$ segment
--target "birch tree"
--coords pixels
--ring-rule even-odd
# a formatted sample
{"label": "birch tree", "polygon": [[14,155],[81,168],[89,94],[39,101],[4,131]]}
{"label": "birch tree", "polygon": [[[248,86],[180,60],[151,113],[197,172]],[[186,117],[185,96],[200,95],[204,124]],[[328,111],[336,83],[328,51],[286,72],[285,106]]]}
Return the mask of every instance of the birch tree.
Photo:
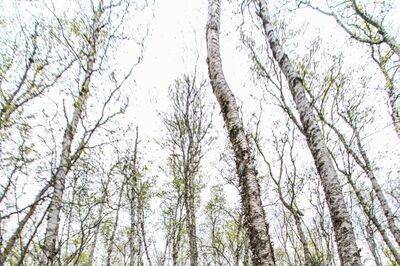
{"label": "birch tree", "polygon": [[309,148],[313,156],[315,164],[320,176],[329,208],[332,222],[335,231],[335,235],[339,254],[342,264],[347,265],[361,265],[360,255],[350,215],[344,200],[343,194],[339,179],[330,156],[321,130],[306,94],[302,79],[289,59],[278,39],[273,25],[271,21],[265,0],[260,0],[255,2],[258,7],[257,14],[262,22],[266,42],[272,51],[273,56],[285,76],[298,111],[303,131],[308,143]]}
{"label": "birch tree", "polygon": [[235,98],[225,79],[223,71],[220,53],[219,40],[221,5],[220,0],[209,0],[209,13],[206,31],[207,47],[207,60],[211,84],[214,93],[219,103],[224,120],[235,157],[238,177],[241,188],[241,197],[243,209],[245,217],[245,225],[250,240],[250,244],[253,255],[252,260],[254,265],[274,265],[275,263],[272,245],[268,230],[269,227],[266,218],[265,212],[262,205],[260,193],[260,187],[257,178],[257,171],[255,167],[254,155],[250,143],[249,137],[246,135]]}
{"label": "birch tree", "polygon": [[[397,236],[398,230],[396,217],[381,185],[378,181],[377,171],[373,161],[370,157],[363,136],[366,135],[366,129],[371,123],[374,112],[371,108],[365,107],[360,103],[367,101],[364,93],[358,94],[354,92],[357,90],[350,85],[350,80],[342,71],[342,62],[340,59],[336,61],[327,74],[326,82],[320,82],[322,85],[321,92],[315,92],[319,91],[311,85],[312,84],[306,77],[307,89],[307,93],[314,103],[313,107],[315,111],[322,123],[332,130],[342,147],[343,161],[344,166],[340,165],[338,156],[330,149],[334,163],[339,172],[345,176],[355,193],[357,199],[369,221],[375,226],[394,257],[398,260],[398,253],[388,234],[383,222],[379,220],[370,207],[370,202],[355,178],[359,174],[356,168],[353,164],[360,168],[363,174],[369,181],[373,192],[372,194],[380,206],[381,211],[387,222],[389,230],[398,244]],[[324,95],[323,98],[315,95]],[[350,96],[353,91],[353,96]]]}
{"label": "birch tree", "polygon": [[[44,255],[41,260],[43,264],[52,264],[58,251],[56,247],[60,221],[60,213],[63,203],[62,199],[65,187],[65,183],[66,177],[72,165],[79,157],[96,129],[111,120],[117,114],[123,112],[126,106],[110,116],[106,115],[108,105],[114,97],[119,97],[118,94],[121,87],[133,71],[132,70],[118,82],[115,73],[110,73],[110,78],[116,87],[111,92],[102,109],[100,107],[100,118],[88,132],[85,137],[84,141],[80,141],[75,153],[70,152],[78,129],[78,126],[82,119],[90,93],[93,75],[103,68],[111,43],[118,37],[120,27],[123,21],[124,15],[115,22],[111,18],[114,14],[114,10],[120,9],[125,13],[128,4],[124,2],[120,2],[109,5],[100,0],[98,3],[91,3],[90,14],[89,18],[80,22],[72,21],[71,31],[78,37],[76,41],[82,47],[74,47],[70,40],[65,37],[65,30],[62,19],[56,17],[63,37],[62,41],[72,54],[77,57],[80,63],[80,69],[83,73],[81,82],[79,92],[75,99],[71,118],[67,118],[67,125],[65,129],[62,141],[62,147],[59,162],[52,174],[52,183],[54,190],[49,207],[46,232],[43,247],[43,251]],[[141,56],[139,56],[138,63],[141,61]]]}
{"label": "birch tree", "polygon": [[86,52],[85,65],[83,67],[85,72],[84,79],[81,86],[78,97],[74,104],[74,110],[71,119],[67,124],[62,141],[62,149],[60,157],[59,165],[54,174],[54,191],[51,200],[48,213],[46,233],[43,248],[44,255],[41,261],[42,264],[48,264],[52,265],[57,252],[56,248],[59,224],[60,220],[60,213],[62,206],[62,198],[65,186],[65,179],[70,167],[70,158],[72,142],[74,138],[86,101],[89,95],[90,83],[94,68],[95,59],[97,54],[97,48],[101,24],[100,23],[100,16],[104,11],[103,3],[100,1],[98,6],[93,11],[92,25],[90,27],[93,29],[89,32],[88,49]]}
{"label": "birch tree", "polygon": [[192,76],[186,75],[181,79],[177,79],[174,84],[170,89],[172,113],[163,114],[163,120],[168,136],[165,141],[166,147],[171,151],[169,162],[177,190],[177,197],[182,197],[182,201],[185,211],[184,215],[189,245],[189,251],[190,265],[198,265],[198,244],[196,215],[196,211],[198,204],[200,181],[202,159],[211,140],[209,134],[211,126],[211,120],[207,104],[204,98],[205,81],[197,81],[196,73]]}

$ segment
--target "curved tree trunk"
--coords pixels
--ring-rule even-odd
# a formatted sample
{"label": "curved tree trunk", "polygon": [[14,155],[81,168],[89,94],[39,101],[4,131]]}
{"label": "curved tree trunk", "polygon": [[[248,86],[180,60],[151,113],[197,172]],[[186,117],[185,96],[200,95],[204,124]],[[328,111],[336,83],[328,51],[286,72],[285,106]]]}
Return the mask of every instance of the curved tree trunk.
{"label": "curved tree trunk", "polygon": [[249,141],[246,135],[235,98],[226,81],[223,73],[220,53],[219,40],[220,18],[220,0],[209,0],[209,14],[207,26],[207,60],[211,84],[215,95],[219,103],[235,156],[237,172],[241,190],[241,198],[245,219],[245,225],[249,239],[253,256],[252,260],[254,265],[275,265],[273,250],[268,230],[269,226],[266,220],[266,216],[262,204],[260,194],[260,187],[257,178],[257,171],[255,168],[254,155],[251,149]]}
{"label": "curved tree trunk", "polygon": [[361,265],[360,256],[349,212],[348,212],[338,177],[329,153],[321,130],[309,101],[306,96],[302,80],[290,61],[279,42],[269,16],[267,6],[265,0],[256,0],[260,10],[258,14],[262,21],[266,40],[273,52],[273,56],[278,63],[289,84],[290,89],[298,110],[307,142],[313,156],[316,167],[321,179],[325,194],[325,197],[329,208],[339,255],[342,265]]}

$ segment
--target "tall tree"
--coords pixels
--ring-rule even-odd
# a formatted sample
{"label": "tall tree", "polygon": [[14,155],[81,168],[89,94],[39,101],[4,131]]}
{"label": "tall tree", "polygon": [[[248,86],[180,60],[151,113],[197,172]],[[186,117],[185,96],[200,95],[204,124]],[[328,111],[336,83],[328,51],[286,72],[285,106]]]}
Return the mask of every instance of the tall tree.
{"label": "tall tree", "polygon": [[261,20],[266,41],[272,51],[274,59],[278,62],[280,68],[287,80],[290,90],[299,113],[303,131],[305,136],[323,185],[326,199],[329,207],[331,218],[334,229],[338,251],[342,264],[347,265],[361,265],[360,252],[358,248],[354,231],[350,215],[345,202],[340,182],[326,144],[324,137],[307,96],[302,79],[292,64],[279,41],[270,18],[266,2],[263,0],[257,0],[258,9],[257,13]]}
{"label": "tall tree", "polygon": [[[79,32],[79,26],[73,23],[72,31],[82,37],[83,40],[80,55],[73,49],[73,53],[77,56],[84,74],[78,96],[75,101],[72,116],[67,122],[62,141],[62,147],[58,165],[52,174],[52,185],[54,189],[49,206],[47,220],[47,225],[43,247],[43,254],[40,262],[44,265],[52,265],[58,252],[56,248],[60,223],[60,214],[63,203],[63,196],[65,187],[66,177],[72,165],[72,162],[78,158],[72,158],[71,149],[85,106],[89,96],[92,76],[95,71],[95,63],[97,59],[101,65],[104,55],[98,53],[98,51],[104,49],[102,46],[106,45],[109,40],[102,35],[105,28],[105,16],[110,7],[104,5],[102,0],[100,0],[96,6],[92,3],[91,17],[87,25],[84,25],[86,32],[82,33]],[[62,31],[64,31],[61,20],[57,18]],[[71,46],[70,41],[66,40],[67,46]],[[74,46],[69,48],[76,49]]]}
{"label": "tall tree", "polygon": [[211,121],[209,111],[204,97],[205,93],[205,81],[202,81],[198,84],[196,73],[192,76],[186,75],[181,79],[177,79],[174,84],[170,89],[170,96],[172,108],[172,112],[165,114],[163,119],[167,132],[166,144],[170,151],[170,165],[174,180],[178,186],[177,197],[182,192],[182,201],[185,211],[185,221],[189,244],[189,251],[190,265],[198,265],[198,248],[196,212],[199,192],[200,176],[200,170],[202,159],[211,140],[208,134],[211,126]]}
{"label": "tall tree", "polygon": [[254,153],[251,148],[249,136],[247,136],[243,125],[235,98],[225,79],[222,67],[222,62],[220,52],[219,38],[220,24],[221,0],[209,0],[209,13],[206,31],[207,47],[207,59],[210,81],[215,95],[219,103],[234,153],[236,162],[236,167],[241,189],[241,198],[245,219],[245,225],[250,241],[251,250],[253,254],[252,260],[254,265],[275,265],[273,249],[269,233],[269,226],[266,220],[266,215],[261,201],[260,188],[257,177],[257,171],[255,165]]}

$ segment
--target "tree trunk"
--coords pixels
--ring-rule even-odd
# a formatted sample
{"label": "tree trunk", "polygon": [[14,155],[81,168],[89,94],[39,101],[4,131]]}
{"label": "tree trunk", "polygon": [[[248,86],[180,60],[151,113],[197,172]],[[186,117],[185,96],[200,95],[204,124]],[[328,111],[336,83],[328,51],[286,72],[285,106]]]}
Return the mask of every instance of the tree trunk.
{"label": "tree trunk", "polygon": [[129,253],[130,261],[130,266],[134,266],[135,262],[134,258],[136,253],[135,242],[135,236],[138,237],[138,235],[136,232],[137,225],[136,222],[138,214],[137,211],[137,197],[136,193],[137,181],[137,157],[138,135],[138,127],[136,127],[134,148],[132,176],[133,180],[129,180],[130,187],[128,188],[130,193],[129,203],[130,205],[130,233],[129,237],[130,255]]}
{"label": "tree trunk", "polygon": [[386,232],[386,230],[376,216],[372,213],[371,212],[368,201],[363,196],[361,191],[357,188],[355,183],[352,178],[350,174],[345,174],[346,178],[347,178],[348,182],[354,191],[359,203],[361,206],[364,212],[370,221],[374,224],[381,236],[383,240],[392,254],[396,261],[396,262],[400,264],[400,255],[390,240]]}
{"label": "tree trunk", "polygon": [[101,205],[99,209],[98,216],[98,224],[95,229],[92,245],[91,245],[89,254],[88,265],[93,265],[94,257],[94,255],[96,247],[98,237],[101,225],[102,218],[104,210],[105,198],[106,193],[104,193],[102,197],[102,201]]}
{"label": "tree trunk", "polygon": [[309,265],[308,266],[312,265],[312,260],[311,262],[312,256],[310,250],[309,251],[307,240],[302,227],[301,222],[301,218],[300,218],[298,213],[295,214],[293,211],[292,214],[294,217],[296,228],[299,235],[299,238],[303,248],[304,257],[305,261],[305,265]]}
{"label": "tree trunk", "polygon": [[[395,215],[389,205],[381,187],[376,178],[373,167],[365,150],[362,144],[359,129],[351,123],[348,119],[343,116],[342,117],[351,128],[355,137],[356,143],[359,151],[360,157],[353,149],[350,143],[346,141],[345,137],[333,123],[327,121],[323,113],[317,109],[318,115],[323,122],[325,124],[335,132],[335,133],[347,152],[361,168],[364,172],[370,181],[372,185],[372,187],[379,202],[383,212],[388,222],[390,232],[392,233],[399,246],[400,244],[400,231],[396,224]],[[363,204],[362,201],[364,202],[364,205],[367,206],[367,202],[361,198],[360,204]],[[356,193],[357,188],[353,185],[352,186]],[[350,184],[354,184],[353,182],[349,180]],[[351,178],[347,175],[346,175],[348,179]],[[366,213],[367,217],[370,214]],[[366,211],[368,208],[366,206]]]}
{"label": "tree trunk", "polygon": [[361,265],[360,254],[356,241],[351,219],[345,203],[340,183],[329,153],[322,133],[309,101],[306,97],[305,90],[300,76],[294,68],[279,42],[269,16],[267,6],[265,0],[257,0],[259,11],[258,15],[262,20],[266,41],[269,45],[273,53],[274,58],[278,63],[289,84],[292,95],[297,107],[304,130],[305,137],[314,159],[316,167],[321,179],[329,209],[335,235],[340,260],[343,265]]}
{"label": "tree trunk", "polygon": [[365,171],[372,185],[374,191],[382,209],[385,217],[387,218],[389,230],[393,235],[398,245],[400,246],[400,231],[396,224],[396,217],[394,213],[390,207],[380,185],[377,180],[373,171],[372,166],[366,153],[364,149],[361,144],[361,140],[358,131],[356,131],[354,127],[353,129],[356,135],[357,141],[358,146],[362,157],[365,163]]}
{"label": "tree trunk", "polygon": [[107,256],[106,265],[108,266],[112,266],[111,261],[113,251],[114,243],[118,225],[119,223],[119,218],[120,210],[122,205],[123,195],[125,187],[126,181],[125,183],[125,179],[122,184],[118,200],[116,214],[114,222],[113,227],[109,240],[108,239]]}
{"label": "tree trunk", "polygon": [[52,265],[57,252],[56,248],[56,244],[58,237],[58,232],[60,220],[60,214],[62,206],[62,199],[65,186],[65,180],[70,168],[70,157],[72,142],[76,133],[78,124],[86,101],[88,97],[89,91],[90,79],[93,71],[94,57],[92,54],[88,59],[84,82],[82,86],[77,100],[74,105],[74,110],[72,118],[65,130],[62,143],[62,150],[60,158],[59,166],[54,175],[54,190],[49,207],[45,237],[43,248],[44,253],[41,259],[41,265]]}
{"label": "tree trunk", "polygon": [[250,244],[253,255],[253,265],[275,265],[273,250],[268,230],[269,226],[266,220],[266,216],[262,204],[260,194],[260,188],[257,177],[257,171],[255,167],[254,155],[249,142],[249,138],[246,135],[235,98],[225,79],[222,66],[219,43],[220,15],[220,0],[209,0],[209,14],[207,26],[207,50],[208,54],[207,59],[210,80],[215,95],[219,103],[235,156],[237,172],[241,190],[241,197],[243,209],[245,217],[245,225],[250,240]]}
{"label": "tree trunk", "polygon": [[[186,222],[186,227],[188,234],[189,242],[190,264],[192,266],[198,265],[198,257],[197,244],[196,227],[195,206],[194,201],[195,193],[194,189],[193,178],[190,174],[186,174],[186,177],[184,177],[185,189],[184,198],[185,198]],[[187,164],[185,168],[189,167]]]}
{"label": "tree trunk", "polygon": [[382,264],[380,259],[379,254],[375,240],[374,235],[374,231],[369,222],[365,227],[366,233],[366,239],[370,250],[374,259],[375,263],[377,266],[381,266]]}

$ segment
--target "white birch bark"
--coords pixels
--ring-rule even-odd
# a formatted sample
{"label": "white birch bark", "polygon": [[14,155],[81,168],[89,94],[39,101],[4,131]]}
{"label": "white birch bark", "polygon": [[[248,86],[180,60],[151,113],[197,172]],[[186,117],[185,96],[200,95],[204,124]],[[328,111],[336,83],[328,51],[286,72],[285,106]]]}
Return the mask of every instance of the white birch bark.
{"label": "white birch bark", "polygon": [[396,248],[392,243],[386,232],[386,230],[378,219],[370,210],[369,205],[367,201],[364,197],[359,189],[357,188],[350,175],[346,175],[347,178],[349,183],[352,187],[359,202],[364,212],[368,218],[375,226],[389,250],[391,252],[397,263],[400,263],[400,255],[396,249]]}
{"label": "white birch bark", "polygon": [[61,151],[59,166],[54,175],[54,190],[48,210],[47,225],[43,248],[44,256],[42,258],[41,263],[45,265],[52,265],[57,252],[56,247],[58,236],[58,232],[60,221],[60,214],[63,203],[62,201],[65,185],[65,180],[70,168],[70,159],[72,142],[76,133],[78,124],[86,101],[89,93],[89,86],[93,68],[94,58],[91,56],[88,61],[84,82],[77,100],[74,105],[74,110],[72,118],[65,130],[62,143],[62,153]]}
{"label": "white birch bark", "polygon": [[335,233],[335,237],[339,255],[342,265],[361,265],[360,254],[357,244],[350,215],[347,209],[340,183],[321,130],[309,101],[306,96],[302,80],[290,61],[279,42],[272,24],[270,18],[265,0],[257,0],[259,11],[258,15],[261,18],[267,44],[269,44],[274,56],[287,80],[301,120],[307,142],[313,156],[316,167],[321,179],[333,226]]}
{"label": "white birch bark", "polygon": [[400,246],[400,231],[396,223],[396,217],[389,204],[378,181],[375,176],[372,165],[361,143],[361,139],[358,132],[353,126],[353,132],[355,132],[358,147],[365,164],[363,168],[371,183],[374,191],[381,207],[384,214],[387,219],[390,232],[392,233],[398,245]]}
{"label": "white birch bark", "polygon": [[255,168],[254,155],[251,149],[249,141],[246,135],[235,98],[225,79],[222,66],[219,43],[220,17],[221,8],[220,5],[220,0],[209,0],[209,13],[207,27],[207,50],[208,54],[207,59],[210,80],[215,95],[219,103],[235,156],[237,172],[241,189],[241,197],[243,209],[245,217],[245,225],[250,242],[250,246],[253,254],[252,260],[254,265],[275,265],[273,250],[268,230],[269,226],[266,220],[266,216],[262,204],[260,194],[260,187],[257,178],[257,171]]}
{"label": "white birch bark", "polygon": [[[94,39],[92,45],[87,61],[84,80],[78,97],[74,105],[74,111],[70,122],[68,123],[63,136],[62,147],[59,164],[54,174],[54,183],[53,185],[54,189],[49,206],[47,220],[47,225],[43,247],[43,253],[41,259],[41,265],[52,265],[57,252],[56,246],[58,237],[58,233],[60,221],[60,214],[63,203],[62,201],[65,185],[65,180],[71,166],[70,164],[71,148],[83,110],[89,94],[90,83],[94,65],[96,50]],[[96,38],[98,33],[95,33],[93,37]]]}

